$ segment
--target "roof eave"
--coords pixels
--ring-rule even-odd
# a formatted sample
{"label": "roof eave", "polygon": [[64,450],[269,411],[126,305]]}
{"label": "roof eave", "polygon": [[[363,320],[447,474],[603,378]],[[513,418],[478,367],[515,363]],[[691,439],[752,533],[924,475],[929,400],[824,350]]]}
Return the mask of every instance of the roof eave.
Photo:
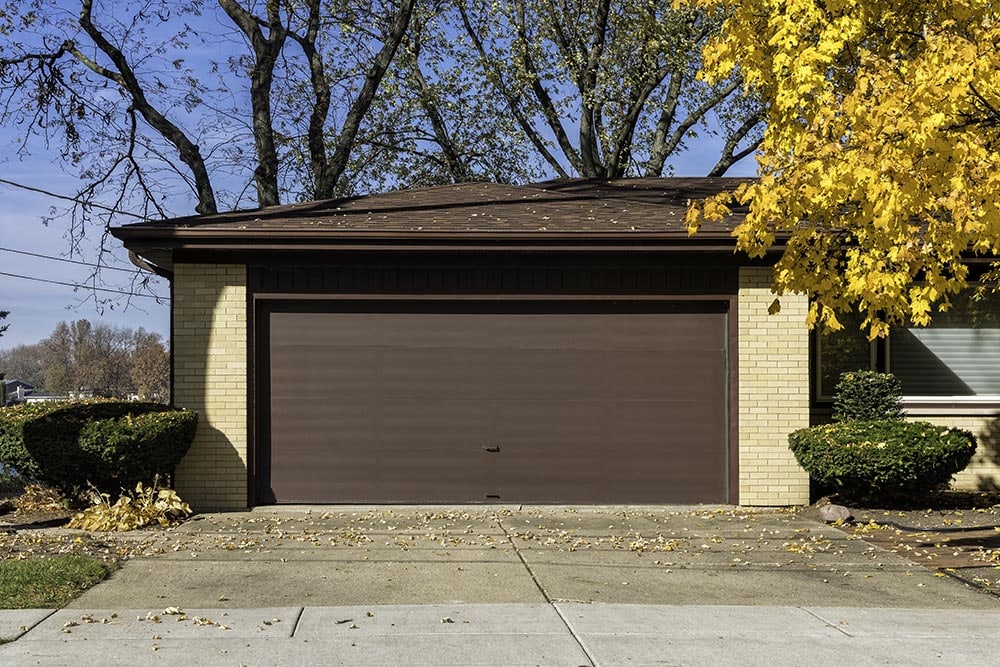
{"label": "roof eave", "polygon": [[258,247],[262,243],[282,246],[304,244],[310,247],[325,246],[354,246],[360,243],[371,243],[394,247],[402,245],[421,246],[428,244],[461,244],[471,242],[505,246],[510,245],[537,244],[557,246],[568,244],[602,245],[623,244],[679,245],[683,246],[698,245],[705,242],[732,246],[736,243],[730,232],[700,232],[692,236],[684,231],[655,231],[633,230],[621,232],[585,231],[554,231],[540,230],[535,232],[470,230],[401,231],[393,230],[333,230],[329,231],[307,230],[240,230],[236,232],[214,229],[134,227],[119,227],[112,230],[113,235],[124,242],[139,245],[154,243],[158,245],[210,247],[214,245]]}

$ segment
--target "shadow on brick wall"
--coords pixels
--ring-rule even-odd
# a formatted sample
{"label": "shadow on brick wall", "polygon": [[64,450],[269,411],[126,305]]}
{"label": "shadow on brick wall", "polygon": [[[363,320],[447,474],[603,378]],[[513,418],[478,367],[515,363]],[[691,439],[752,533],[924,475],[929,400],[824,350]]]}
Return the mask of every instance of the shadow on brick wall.
{"label": "shadow on brick wall", "polygon": [[[977,435],[979,440],[979,450],[975,456],[979,460],[1000,469],[1000,414],[988,419]],[[987,475],[977,474],[977,487],[984,491],[1000,491],[1000,473]]]}
{"label": "shadow on brick wall", "polygon": [[247,503],[247,466],[242,455],[246,447],[246,354],[245,273],[243,268],[212,265],[179,265],[175,273],[173,330],[174,402],[177,406],[196,410],[201,417],[194,444],[177,468],[176,483],[178,493],[198,511],[246,509]]}
{"label": "shadow on brick wall", "polygon": [[236,450],[236,446],[223,432],[208,425],[199,424],[195,444],[177,468],[175,476],[175,485],[179,495],[197,511],[245,510],[247,506],[246,466]]}

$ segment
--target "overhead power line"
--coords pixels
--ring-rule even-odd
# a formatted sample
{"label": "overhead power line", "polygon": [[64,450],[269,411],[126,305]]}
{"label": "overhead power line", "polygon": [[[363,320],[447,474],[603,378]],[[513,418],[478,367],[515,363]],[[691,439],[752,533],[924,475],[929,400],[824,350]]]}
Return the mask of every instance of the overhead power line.
{"label": "overhead power line", "polygon": [[16,274],[4,272],[0,272],[0,276],[4,276],[32,281],[76,288],[81,289],[122,295],[131,297],[152,298],[158,301],[166,301],[166,298],[155,294],[145,294],[79,284]]}
{"label": "overhead power line", "polygon": [[132,273],[139,271],[138,267],[131,269],[120,267],[116,267],[82,261],[78,260],[74,260],[16,249],[0,247],[0,251],[13,253],[40,258],[48,260],[57,261],[73,264],[97,268],[105,270],[112,270]]}
{"label": "overhead power line", "polygon": [[5,179],[0,178],[0,184],[10,185],[9,186],[44,195],[58,199],[71,202],[78,205],[93,208],[120,215],[128,216],[142,220],[146,219],[145,217],[128,211],[123,211],[94,202],[83,201],[77,197],[69,196],[26,185]]}

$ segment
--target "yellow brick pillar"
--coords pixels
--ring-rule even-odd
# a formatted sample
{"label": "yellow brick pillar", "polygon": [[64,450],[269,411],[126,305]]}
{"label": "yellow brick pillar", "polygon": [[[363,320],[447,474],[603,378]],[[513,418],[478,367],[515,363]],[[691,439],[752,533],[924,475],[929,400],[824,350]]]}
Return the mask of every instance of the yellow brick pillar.
{"label": "yellow brick pillar", "polygon": [[175,267],[173,283],[173,329],[172,336],[174,404],[199,412],[199,423],[194,443],[178,467],[176,474],[176,488],[180,496],[198,510],[240,509],[247,507],[247,340],[246,267],[242,265],[198,264],[177,263]]}
{"label": "yellow brick pillar", "polygon": [[808,300],[802,295],[781,296],[781,311],[770,316],[768,310],[775,297],[770,288],[771,269],[767,267],[745,267],[740,269],[738,305],[739,371],[739,500],[742,505],[772,506],[802,504],[809,502],[809,477],[798,464],[788,447],[787,435],[792,431],[809,426],[809,334],[805,322]]}

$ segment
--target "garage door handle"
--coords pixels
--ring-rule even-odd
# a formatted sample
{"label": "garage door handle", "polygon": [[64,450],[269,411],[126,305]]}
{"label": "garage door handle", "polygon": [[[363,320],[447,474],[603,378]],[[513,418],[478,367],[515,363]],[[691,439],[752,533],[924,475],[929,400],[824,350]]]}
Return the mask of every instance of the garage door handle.
{"label": "garage door handle", "polygon": [[496,445],[498,446],[484,446],[483,449],[488,452],[492,453],[496,453],[500,452],[500,446]]}

